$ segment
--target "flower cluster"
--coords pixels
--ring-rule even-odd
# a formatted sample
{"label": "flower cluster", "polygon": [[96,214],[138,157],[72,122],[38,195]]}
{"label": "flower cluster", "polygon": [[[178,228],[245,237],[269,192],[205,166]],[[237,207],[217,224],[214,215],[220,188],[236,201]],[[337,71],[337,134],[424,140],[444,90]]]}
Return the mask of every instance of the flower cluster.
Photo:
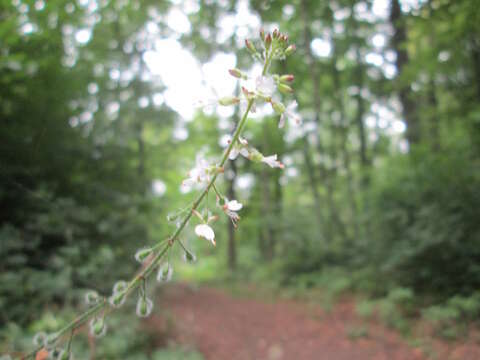
{"label": "flower cluster", "polygon": [[[36,349],[32,354],[38,354],[42,351],[48,352],[49,358],[60,359],[72,359],[70,346],[75,330],[81,325],[88,323],[91,336],[102,337],[107,332],[106,315],[109,310],[119,308],[124,304],[128,296],[133,290],[138,289],[138,296],[135,313],[142,318],[149,316],[153,309],[153,301],[147,297],[146,285],[148,277],[157,270],[157,282],[162,283],[170,281],[174,272],[169,260],[164,260],[174,244],[179,244],[183,251],[184,259],[188,262],[196,262],[196,256],[183,245],[180,235],[194,215],[199,221],[194,228],[195,235],[206,240],[216,246],[216,240],[213,223],[220,218],[214,211],[224,215],[236,228],[240,220],[239,212],[244,206],[239,200],[226,198],[215,185],[216,178],[224,172],[224,167],[228,160],[234,161],[239,155],[252,162],[264,164],[273,168],[284,169],[283,165],[276,154],[266,156],[250,145],[246,139],[240,136],[248,117],[249,112],[254,112],[258,105],[271,106],[275,113],[279,115],[279,127],[283,127],[288,119],[293,126],[301,123],[301,119],[296,110],[297,104],[294,100],[285,106],[281,100],[282,96],[293,93],[292,84],[295,76],[288,74],[283,75],[277,74],[269,75],[269,70],[273,60],[283,60],[295,51],[295,45],[289,44],[288,36],[275,29],[271,34],[261,30],[260,35],[261,43],[260,50],[249,40],[245,40],[246,47],[253,57],[263,63],[263,72],[252,78],[239,69],[230,69],[229,74],[244,83],[241,87],[241,97],[227,96],[215,100],[215,104],[220,106],[243,105],[245,111],[230,140],[220,161],[216,163],[207,161],[203,156],[197,156],[195,165],[181,185],[192,188],[197,187],[202,189],[195,201],[188,207],[167,216],[167,221],[175,221],[176,227],[172,235],[153,246],[140,248],[134,256],[141,266],[138,274],[129,281],[118,281],[114,284],[112,294],[107,298],[102,297],[95,291],[89,291],[84,295],[88,310],[57,332],[49,334],[39,333],[33,338]],[[212,211],[208,206],[200,211],[199,207],[210,191],[214,191],[216,196],[216,207]],[[57,346],[69,331],[70,335],[67,346],[62,349]]]}
{"label": "flower cluster", "polygon": [[239,137],[238,142],[233,147],[230,153],[229,158],[231,160],[235,160],[239,154],[251,161],[256,162],[260,162],[264,163],[273,168],[279,168],[283,169],[284,165],[279,161],[277,160],[277,156],[276,154],[268,156],[265,156],[256,149],[248,146],[248,140]]}
{"label": "flower cluster", "polygon": [[196,161],[196,166],[187,173],[188,178],[182,182],[182,186],[191,187],[195,185],[205,185],[209,183],[214,175],[223,172],[223,167],[217,167],[208,163],[209,162],[198,154]]}

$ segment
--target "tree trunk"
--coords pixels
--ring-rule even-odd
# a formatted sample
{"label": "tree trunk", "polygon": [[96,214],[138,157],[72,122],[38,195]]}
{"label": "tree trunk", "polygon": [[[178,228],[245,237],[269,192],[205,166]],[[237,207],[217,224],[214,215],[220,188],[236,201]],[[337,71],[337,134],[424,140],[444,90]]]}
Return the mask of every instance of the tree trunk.
{"label": "tree trunk", "polygon": [[[321,127],[320,119],[321,107],[320,89],[319,87],[320,79],[318,69],[315,65],[315,62],[311,50],[310,45],[312,38],[309,27],[310,21],[308,15],[308,9],[306,1],[302,0],[302,17],[303,23],[304,49],[306,56],[306,62],[311,74],[313,87],[312,98],[312,102],[315,114],[315,121],[317,125],[317,130],[314,134],[317,145],[317,150],[320,155],[321,156],[326,154],[321,138],[318,133]],[[327,234],[327,238],[331,238],[331,228],[333,224],[343,238],[345,237],[346,231],[344,225],[341,220],[336,206],[333,194],[333,187],[328,173],[323,164],[319,164],[318,169],[321,182],[325,186],[327,195],[327,203],[329,211],[329,216],[332,221],[328,223]]]}
{"label": "tree trunk", "polygon": [[274,237],[274,233],[271,220],[272,214],[271,198],[270,187],[270,177],[269,170],[264,166],[262,166],[261,184],[262,196],[262,211],[261,238],[260,238],[263,244],[263,253],[262,253],[264,260],[271,261],[274,257],[274,246],[275,242]]}
{"label": "tree trunk", "polygon": [[392,39],[392,46],[397,55],[396,62],[397,72],[397,85],[400,101],[402,105],[404,118],[407,126],[406,137],[410,145],[417,144],[421,138],[421,132],[419,120],[417,112],[417,107],[412,95],[410,82],[403,78],[405,74],[405,68],[409,61],[409,56],[405,46],[407,38],[405,19],[401,11],[399,0],[391,0],[390,17],[390,22],[393,28],[394,32]]}
{"label": "tree trunk", "polygon": [[340,73],[336,67],[336,53],[334,50],[332,62],[332,71],[334,80],[335,92],[335,97],[337,100],[337,104],[340,114],[340,150],[342,154],[343,165],[345,169],[346,173],[347,186],[348,200],[350,207],[353,225],[354,234],[354,238],[357,239],[359,235],[358,214],[358,209],[354,185],[353,174],[351,168],[351,160],[347,145],[348,141],[348,137],[349,125],[346,121],[345,107],[343,99],[342,92],[338,90],[341,89]]}
{"label": "tree trunk", "polygon": [[323,233],[326,231],[327,227],[326,221],[323,212],[322,205],[321,207],[322,201],[318,189],[318,181],[315,175],[314,167],[312,162],[309,143],[308,144],[308,139],[305,135],[302,140],[303,144],[303,152],[306,169],[308,178],[314,201],[314,206],[316,213],[317,218],[321,233]]}

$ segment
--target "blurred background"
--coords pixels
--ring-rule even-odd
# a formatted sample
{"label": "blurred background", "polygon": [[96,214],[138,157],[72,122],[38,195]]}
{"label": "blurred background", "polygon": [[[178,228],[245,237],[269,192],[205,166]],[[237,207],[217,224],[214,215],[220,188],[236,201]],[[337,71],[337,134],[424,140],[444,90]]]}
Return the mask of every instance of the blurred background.
{"label": "blurred background", "polygon": [[[175,262],[173,290],[194,298],[207,288],[237,301],[237,297],[270,302],[294,301],[297,307],[320,306],[328,315],[338,303],[348,302],[354,323],[340,336],[352,341],[375,342],[371,322],[394,329],[404,343],[428,356],[438,354],[445,339],[452,340],[445,347],[471,340],[480,311],[480,11],[476,0],[293,0],[289,1],[205,0],[144,1],[136,0],[2,0],[0,10],[0,349],[8,351],[29,349],[35,331],[54,331],[81,310],[84,291],[91,288],[108,295],[115,279],[128,279],[137,268],[133,256],[137,248],[163,240],[176,226],[166,220],[167,215],[189,205],[197,191],[179,186],[199,153],[218,158],[241,113],[239,108],[198,109],[193,105],[200,99],[237,94],[239,86],[226,70],[235,67],[252,72],[259,71],[243,45],[247,37],[258,46],[258,29],[285,31],[298,51],[285,62],[276,63],[271,72],[295,74],[294,89],[304,124],[278,130],[278,117],[265,107],[250,117],[244,136],[264,154],[277,153],[286,166],[283,172],[240,159],[230,163],[218,185],[226,195],[243,203],[242,220],[236,232],[225,218],[215,225],[217,248],[194,236],[191,225],[182,237],[199,259],[194,266],[183,263],[178,248],[170,255]],[[187,345],[170,333],[182,328],[181,315],[169,312],[168,291],[158,287],[155,297],[163,303],[154,311],[159,318],[147,324],[134,320],[134,311],[124,310],[111,316],[108,336],[96,342],[81,334],[73,346],[78,359],[215,359],[195,341]],[[276,352],[268,344],[265,357],[253,353],[237,359],[287,358],[281,342]]]}

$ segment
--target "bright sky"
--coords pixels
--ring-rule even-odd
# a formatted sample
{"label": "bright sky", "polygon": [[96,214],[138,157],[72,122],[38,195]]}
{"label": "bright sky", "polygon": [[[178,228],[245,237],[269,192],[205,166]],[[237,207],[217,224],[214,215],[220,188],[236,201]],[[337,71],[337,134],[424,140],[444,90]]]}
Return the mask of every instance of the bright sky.
{"label": "bright sky", "polygon": [[[201,65],[192,54],[179,43],[179,37],[192,31],[188,15],[199,10],[199,0],[171,0],[173,5],[170,11],[165,15],[149,11],[152,21],[147,22],[140,36],[152,45],[144,54],[144,60],[149,71],[146,78],[154,82],[159,81],[167,87],[163,93],[152,94],[151,98],[139,98],[139,107],[145,107],[152,103],[156,106],[165,104],[177,112],[181,117],[173,136],[180,140],[184,140],[189,137],[184,123],[192,120],[198,102],[230,95],[235,91],[236,81],[227,71],[236,65],[236,56],[232,53],[216,53],[208,63]],[[256,37],[261,26],[259,15],[251,11],[248,0],[237,0],[236,13],[221,16],[217,21],[218,31],[215,39],[207,27],[199,29],[200,33],[205,39],[219,43],[223,43],[234,36],[239,47],[243,45],[245,37]],[[86,9],[88,14],[85,25],[79,28],[68,25],[61,28],[65,38],[65,48],[66,56],[64,62],[67,66],[73,66],[78,52],[77,47],[87,44],[91,40],[93,26],[99,21],[97,10],[104,0],[76,0],[78,5]],[[380,71],[388,78],[392,78],[396,75],[395,54],[391,51],[385,51],[387,40],[384,26],[369,40],[373,50],[365,55],[365,61],[375,67],[369,71],[369,76],[377,76]],[[366,120],[366,125],[371,128],[378,127],[393,136],[405,132],[405,124],[397,115],[401,113],[398,105],[394,100],[387,104],[373,103]],[[314,55],[321,58],[330,56],[332,47],[331,40],[333,34],[338,34],[344,31],[342,20],[351,15],[351,10],[347,8],[334,8],[334,17],[337,21],[332,29],[326,29],[310,43]],[[378,19],[386,19],[388,15],[390,0],[374,0],[370,11],[365,2],[358,2],[353,9],[357,18],[372,22]],[[20,0],[12,0],[13,5],[23,14],[25,19],[20,28],[26,36],[37,30],[36,25],[28,21],[27,15],[30,8]],[[117,68],[110,71],[110,78],[120,81],[130,81],[138,70],[138,63],[121,73]],[[166,38],[160,36],[155,20],[164,20],[172,31],[172,35]],[[402,11],[416,10],[424,0],[401,0]],[[232,116],[233,108],[217,107],[205,111],[216,111],[221,120]],[[82,121],[86,122],[93,118],[94,106],[77,119],[71,119],[72,126]],[[282,10],[283,17],[287,20],[295,16],[295,8],[287,3]],[[107,112],[115,119],[120,106],[120,102],[113,102],[107,105]],[[45,6],[45,0],[36,0],[32,7],[37,11],[42,11]],[[299,130],[292,129],[287,135],[287,141],[295,138],[300,135]],[[88,85],[88,92],[93,95],[99,90],[95,82]],[[74,12],[74,6],[70,3],[64,7],[67,12]],[[227,6],[228,0],[216,0],[220,6]],[[265,29],[274,29],[277,25],[269,24]],[[161,194],[161,185],[157,184],[156,189]],[[263,111],[259,111],[256,117],[260,118]],[[260,69],[256,68],[251,71],[258,73]],[[312,22],[312,28],[320,25]],[[356,56],[352,53],[346,56]]]}
{"label": "bright sky", "polygon": [[[179,113],[185,121],[190,121],[196,109],[193,105],[200,100],[211,99],[217,96],[225,96],[233,94],[235,87],[235,79],[227,75],[228,69],[234,67],[236,63],[236,58],[234,54],[217,53],[209,62],[201,66],[195,58],[188,50],[184,49],[176,39],[177,35],[190,32],[191,28],[186,14],[195,10],[198,2],[192,1],[177,1],[177,5],[166,16],[167,24],[177,33],[171,38],[156,40],[154,50],[145,53],[144,59],[153,75],[158,77],[167,87],[164,97],[166,104]],[[260,27],[260,18],[250,10],[248,1],[241,0],[237,2],[236,15],[227,15],[218,19],[219,31],[216,41],[222,43],[235,34],[240,45],[246,37],[257,33]],[[384,34],[379,32],[370,39],[374,50],[366,55],[365,61],[379,68],[389,78],[395,76],[396,70],[393,64],[395,54],[383,53],[383,49],[386,44],[386,38]],[[370,12],[365,3],[359,2],[354,9],[357,17],[370,21],[388,17],[389,0],[374,0],[372,10]],[[313,39],[311,45],[314,55],[321,57],[329,57],[331,50],[331,34],[326,33],[324,36]],[[403,0],[402,7],[406,10],[417,8],[420,0]],[[350,15],[350,10],[338,9],[335,13],[335,18],[339,21]],[[287,18],[294,16],[295,9],[291,5],[286,5],[283,10],[283,15]],[[223,108],[218,108],[220,117],[227,117],[232,114]],[[201,29],[201,33],[207,38],[212,36],[207,29]],[[147,25],[147,31],[155,35],[156,29]],[[395,132],[403,131],[401,126],[395,125]],[[333,31],[344,31],[338,28]],[[86,32],[83,36],[87,37]]]}

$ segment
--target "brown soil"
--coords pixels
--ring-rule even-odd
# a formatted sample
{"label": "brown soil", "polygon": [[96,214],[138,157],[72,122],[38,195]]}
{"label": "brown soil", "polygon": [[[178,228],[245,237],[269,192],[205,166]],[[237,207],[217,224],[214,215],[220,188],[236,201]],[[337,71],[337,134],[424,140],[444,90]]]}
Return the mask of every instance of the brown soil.
{"label": "brown soil", "polygon": [[425,348],[411,348],[400,335],[374,322],[364,322],[355,315],[353,301],[342,301],[326,313],[320,306],[294,300],[263,300],[257,295],[252,298],[240,298],[234,297],[219,289],[203,287],[195,289],[186,285],[175,285],[167,288],[162,294],[160,308],[169,310],[160,315],[152,317],[149,323],[150,330],[158,332],[160,328],[169,332],[173,330],[175,342],[194,346],[209,360],[267,360],[284,359],[307,360],[377,360],[456,359],[469,360],[480,359],[480,347],[475,345],[431,342],[428,347],[431,357],[427,357]]}

